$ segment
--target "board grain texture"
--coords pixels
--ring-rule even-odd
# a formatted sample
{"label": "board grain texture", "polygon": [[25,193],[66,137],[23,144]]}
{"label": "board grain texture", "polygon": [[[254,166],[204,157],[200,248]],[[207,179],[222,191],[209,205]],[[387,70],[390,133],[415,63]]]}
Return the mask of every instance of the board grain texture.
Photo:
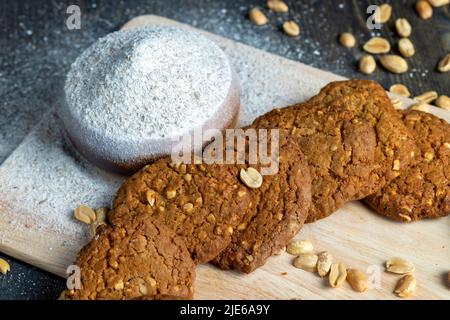
{"label": "board grain texture", "polygon": [[[317,252],[328,249],[333,255],[335,260],[343,262],[349,267],[379,272],[380,286],[361,294],[352,291],[346,282],[341,288],[331,289],[326,280],[292,266],[293,256],[286,254],[270,258],[263,267],[248,275],[232,271],[222,271],[210,265],[202,265],[197,268],[195,299],[396,299],[392,292],[399,277],[385,272],[383,265],[388,258],[398,255],[416,264],[415,275],[419,284],[414,299],[450,299],[450,290],[446,283],[446,275],[450,268],[450,218],[402,224],[378,216],[360,202],[351,202],[328,218],[304,227],[296,237],[311,240]],[[124,178],[100,171],[79,157],[65,142],[54,114],[51,110],[21,144],[0,167],[0,251],[58,275],[64,276],[66,268],[74,260],[76,253],[88,239],[86,227],[70,219],[74,207],[81,202],[95,207],[111,203],[116,188]],[[275,107],[306,100],[327,83],[343,78],[197,29],[220,45],[229,56],[241,82],[242,94],[241,126],[247,124],[255,117]],[[157,16],[146,16],[138,23],[173,25],[190,28],[177,22]],[[448,113],[430,105],[431,112],[450,122]],[[402,99],[406,106],[411,105],[412,100]]]}

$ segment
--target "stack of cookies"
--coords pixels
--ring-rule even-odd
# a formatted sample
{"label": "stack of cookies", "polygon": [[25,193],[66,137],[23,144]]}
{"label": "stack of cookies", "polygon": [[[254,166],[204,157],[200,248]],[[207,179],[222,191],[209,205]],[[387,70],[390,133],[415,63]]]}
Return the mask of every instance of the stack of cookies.
{"label": "stack of cookies", "polygon": [[[250,148],[233,150],[235,158],[243,161],[232,164],[174,164],[169,156],[146,166],[127,180],[118,191],[108,218],[110,225],[100,228],[93,240],[79,253],[76,263],[81,269],[81,290],[67,290],[65,294],[67,299],[192,299],[196,264],[210,262],[224,269],[235,269],[248,273],[263,265],[269,257],[279,252],[305,224],[328,216],[349,201],[363,199],[379,213],[396,220],[407,221],[448,215],[450,211],[450,127],[448,123],[431,115],[418,111],[398,111],[393,108],[384,90],[374,82],[359,80],[330,83],[307,102],[272,111],[256,119],[250,127],[243,129],[269,133],[275,129],[278,135],[278,150],[269,150],[269,154],[275,154],[278,162],[277,174],[260,175],[266,165],[259,153],[253,162]],[[225,152],[230,150],[220,149],[212,152]],[[248,139],[243,130],[244,139]]]}

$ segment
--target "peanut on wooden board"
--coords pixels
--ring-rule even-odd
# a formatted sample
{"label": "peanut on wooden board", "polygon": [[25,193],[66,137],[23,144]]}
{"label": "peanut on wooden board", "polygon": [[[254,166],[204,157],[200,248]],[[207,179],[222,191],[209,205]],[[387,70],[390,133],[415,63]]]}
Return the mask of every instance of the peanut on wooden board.
{"label": "peanut on wooden board", "polygon": [[367,282],[367,278],[366,274],[359,270],[351,268],[347,270],[347,277],[346,279],[349,283],[354,291],[359,292],[363,292],[367,290],[368,288]]}
{"label": "peanut on wooden board", "polygon": [[424,112],[429,112],[429,108],[427,104],[425,103],[420,102],[418,103],[413,105],[408,108],[411,110],[416,110]]}
{"label": "peanut on wooden board", "polygon": [[313,247],[312,243],[308,240],[291,240],[288,245],[286,249],[288,253],[293,255],[297,255],[305,253],[310,253],[313,251]]}
{"label": "peanut on wooden board", "polygon": [[333,258],[330,252],[326,251],[323,251],[318,254],[317,270],[319,275],[319,276],[323,277],[327,275],[329,273],[332,263]]}
{"label": "peanut on wooden board", "polygon": [[408,274],[399,279],[394,291],[398,296],[403,298],[407,298],[413,295],[415,291],[417,283],[417,282],[415,278],[412,274]]}
{"label": "peanut on wooden board", "polygon": [[386,261],[386,270],[389,272],[399,274],[405,274],[409,273],[414,272],[415,268],[414,264],[404,259],[398,257],[394,257]]}
{"label": "peanut on wooden board", "polygon": [[445,95],[440,95],[436,101],[435,100],[435,105],[445,110],[450,110],[450,99],[449,97]]}
{"label": "peanut on wooden board", "polygon": [[414,99],[420,102],[429,104],[438,98],[438,93],[435,91],[427,91],[415,97]]}
{"label": "peanut on wooden board", "polygon": [[405,97],[410,97],[411,95],[410,91],[408,89],[405,85],[401,84],[393,84],[389,89],[389,91],[398,95]]}
{"label": "peanut on wooden board", "polygon": [[316,272],[317,268],[318,256],[312,253],[303,253],[305,254],[301,254],[295,258],[294,263],[293,263],[296,268],[302,269],[309,272]]}
{"label": "peanut on wooden board", "polygon": [[329,277],[329,283],[331,287],[336,288],[342,285],[342,284],[346,279],[347,275],[347,271],[345,265],[342,263],[333,263],[330,268]]}

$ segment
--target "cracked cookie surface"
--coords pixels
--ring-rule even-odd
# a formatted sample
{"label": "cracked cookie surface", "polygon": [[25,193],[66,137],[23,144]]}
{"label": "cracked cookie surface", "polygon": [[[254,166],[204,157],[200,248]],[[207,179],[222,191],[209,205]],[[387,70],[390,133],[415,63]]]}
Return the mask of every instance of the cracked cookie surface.
{"label": "cracked cookie surface", "polygon": [[419,111],[409,110],[411,111],[400,111],[405,125],[412,133],[418,147],[414,163],[398,177],[389,183],[375,194],[368,197],[364,200],[379,213],[392,219],[406,222],[429,218],[435,218],[450,215],[450,125],[446,121],[431,114]]}
{"label": "cracked cookie surface", "polygon": [[[301,228],[307,216],[311,201],[311,179],[307,162],[299,148],[287,131],[279,130],[279,161],[277,173],[263,176],[263,181],[259,188],[249,190],[256,206],[244,218],[233,234],[232,241],[224,251],[214,260],[215,264],[224,269],[229,269],[233,268],[248,273],[265,263],[267,259],[281,250]],[[261,164],[255,166],[251,164],[243,167],[253,167],[261,172]]]}
{"label": "cracked cookie surface", "polygon": [[306,157],[310,166],[312,180],[312,204],[307,221],[309,223],[328,216],[348,201],[361,199],[375,192],[391,180],[398,176],[401,171],[407,168],[413,157],[411,153],[415,146],[414,142],[383,89],[373,82],[362,80],[332,82],[305,103],[274,110],[256,119],[253,125],[260,128],[285,128],[290,130]]}
{"label": "cracked cookie surface", "polygon": [[153,221],[142,215],[133,215],[124,220],[121,227],[113,228],[108,226],[102,227],[94,238],[79,253],[75,264],[80,268],[81,289],[66,290],[65,295],[66,299],[73,300],[111,299],[115,300],[132,299],[190,299],[193,295],[193,286],[195,278],[195,266],[182,238],[178,236],[170,229]]}

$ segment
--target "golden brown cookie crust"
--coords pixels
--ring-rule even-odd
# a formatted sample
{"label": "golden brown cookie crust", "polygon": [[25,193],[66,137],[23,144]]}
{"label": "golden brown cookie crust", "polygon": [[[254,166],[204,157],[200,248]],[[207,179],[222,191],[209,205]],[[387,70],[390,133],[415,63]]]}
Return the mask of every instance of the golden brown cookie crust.
{"label": "golden brown cookie crust", "polygon": [[[279,167],[278,173],[271,175],[264,175],[261,187],[251,190],[251,194],[256,206],[243,220],[234,233],[230,245],[214,260],[215,264],[224,269],[234,268],[248,273],[265,263],[268,258],[282,249],[301,228],[306,219],[311,201],[311,178],[306,160],[297,145],[288,132],[280,130],[279,143],[280,148]],[[260,166],[249,165],[259,170]]]}
{"label": "golden brown cookie crust", "polygon": [[311,98],[308,102],[281,109],[276,109],[255,120],[254,125],[260,128],[270,128],[277,127],[290,129],[292,135],[296,137],[301,150],[306,156],[311,169],[313,202],[307,222],[309,223],[327,216],[349,201],[363,198],[379,189],[387,182],[398,176],[400,171],[407,167],[412,159],[411,152],[414,148],[414,143],[408,131],[397,114],[385,92],[378,84],[364,80],[351,80],[331,83],[322,89],[319,94]]}
{"label": "golden brown cookie crust", "polygon": [[117,228],[105,227],[100,230],[91,242],[81,250],[75,264],[81,268],[81,289],[75,290],[66,290],[65,295],[66,299],[73,300],[111,299],[115,300],[132,299],[191,299],[193,295],[193,285],[195,278],[195,266],[182,238],[178,237],[173,231],[143,216],[129,216],[122,226]]}
{"label": "golden brown cookie crust", "polygon": [[419,111],[409,110],[411,111],[401,111],[402,119],[406,126],[412,133],[418,147],[416,158],[412,166],[404,171],[401,175],[389,183],[377,193],[366,198],[365,201],[380,214],[395,220],[407,222],[428,218],[435,218],[450,215],[450,126],[446,121],[431,114]]}

